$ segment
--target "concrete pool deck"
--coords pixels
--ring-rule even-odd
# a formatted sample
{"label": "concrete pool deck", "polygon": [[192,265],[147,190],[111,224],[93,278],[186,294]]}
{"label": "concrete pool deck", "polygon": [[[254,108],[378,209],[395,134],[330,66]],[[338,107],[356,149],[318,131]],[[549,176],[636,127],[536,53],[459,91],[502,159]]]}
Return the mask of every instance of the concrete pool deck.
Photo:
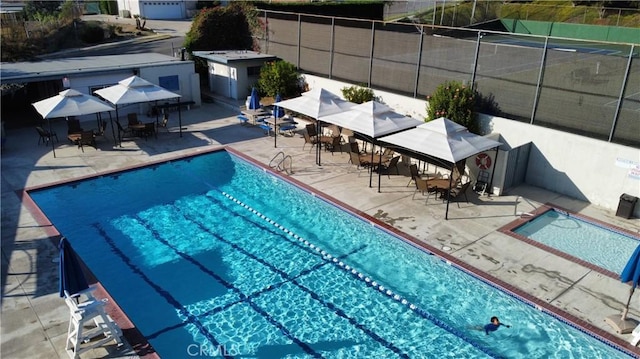
{"label": "concrete pool deck", "polygon": [[[451,203],[448,221],[444,220],[445,203],[430,198],[427,204],[419,195],[413,200],[414,186],[407,187],[408,176],[382,176],[381,194],[369,186],[369,175],[348,162],[348,153],[322,152],[322,166],[315,165],[315,151],[302,150],[304,139],[299,136],[277,138],[278,148],[274,148],[274,137],[266,136],[259,127],[239,125],[236,110],[216,104],[204,105],[182,113],[183,137],[178,136],[176,113],[171,116],[170,133],[162,131],[154,138],[123,141],[123,148],[114,148],[112,138],[98,139],[98,150],[86,146],[83,152],[65,139],[66,125],[62,120],[54,121],[53,126],[59,137],[54,158],[50,146],[37,145],[38,135],[33,128],[8,130],[6,144],[2,152],[2,320],[0,345],[2,357],[23,358],[68,358],[64,349],[69,311],[58,294],[57,264],[51,261],[58,256],[57,248],[49,238],[52,229],[43,226],[22,201],[22,189],[111,171],[227,146],[266,165],[280,151],[293,157],[294,179],[407,234],[417,241],[441,251],[480,272],[485,273],[507,284],[509,290],[529,295],[543,304],[552,306],[598,329],[622,346],[640,356],[640,350],[624,344],[631,335],[619,335],[603,321],[605,317],[620,313],[629,295],[629,287],[618,280],[516,239],[497,230],[515,220],[516,202],[518,212],[529,212],[547,202],[635,233],[640,233],[640,220],[616,217],[614,212],[535,187],[522,185],[501,196],[481,196],[469,191],[469,202]],[[112,345],[83,354],[81,358],[120,358],[138,356],[129,344],[117,349]],[[637,292],[632,299],[629,317],[640,319]],[[87,121],[85,127],[97,127],[94,121]]]}

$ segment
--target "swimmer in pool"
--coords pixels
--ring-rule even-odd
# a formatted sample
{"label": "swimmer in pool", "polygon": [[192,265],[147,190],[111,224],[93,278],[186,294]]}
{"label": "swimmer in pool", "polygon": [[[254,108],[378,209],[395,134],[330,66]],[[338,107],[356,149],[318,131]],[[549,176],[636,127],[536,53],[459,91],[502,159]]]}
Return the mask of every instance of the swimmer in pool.
{"label": "swimmer in pool", "polygon": [[500,326],[505,326],[508,328],[512,327],[509,325],[504,324],[499,321],[498,317],[494,316],[489,320],[492,322],[484,326],[484,330],[487,336],[490,332],[496,331]]}

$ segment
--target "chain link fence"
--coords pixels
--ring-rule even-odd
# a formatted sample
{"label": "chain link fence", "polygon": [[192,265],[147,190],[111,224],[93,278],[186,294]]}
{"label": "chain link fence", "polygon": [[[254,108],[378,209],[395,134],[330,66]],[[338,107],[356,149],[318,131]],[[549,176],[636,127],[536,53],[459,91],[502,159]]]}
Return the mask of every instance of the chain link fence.
{"label": "chain link fence", "polygon": [[498,32],[435,26],[371,21],[264,11],[262,15],[265,27],[258,41],[261,51],[277,56],[295,65],[303,72],[419,98],[427,98],[442,82],[454,80],[473,85],[486,98],[492,98],[504,117],[612,142],[640,148],[640,62],[637,45],[573,40]]}

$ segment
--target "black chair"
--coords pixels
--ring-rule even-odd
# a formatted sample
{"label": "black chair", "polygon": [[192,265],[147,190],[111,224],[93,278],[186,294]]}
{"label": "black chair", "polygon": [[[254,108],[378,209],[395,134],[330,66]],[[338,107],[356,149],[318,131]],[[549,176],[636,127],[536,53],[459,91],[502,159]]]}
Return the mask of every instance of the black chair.
{"label": "black chair", "polygon": [[399,171],[397,165],[401,157],[399,156],[395,156],[397,157],[394,157],[386,163],[382,163],[382,165],[380,169],[380,174],[387,174],[389,179],[391,174],[398,175]]}
{"label": "black chair", "polygon": [[97,151],[97,148],[95,140],[95,136],[93,131],[83,131],[80,138],[79,138],[77,143],[79,148],[84,152],[84,146],[91,146],[95,148]]}
{"label": "black chair", "polygon": [[80,124],[79,120],[78,120],[74,118],[70,118],[68,119],[67,120],[68,130],[68,134],[79,134],[83,132],[84,131]]}
{"label": "black chair", "polygon": [[41,141],[43,144],[48,144],[48,142],[53,139],[54,137],[57,142],[59,142],[57,135],[54,131],[50,132],[38,126],[36,129],[39,135],[38,145],[39,145]]}
{"label": "black chair", "polygon": [[131,128],[127,127],[128,128],[123,128],[121,124],[116,119],[116,123],[117,125],[120,138],[132,137],[133,135],[133,131]]}

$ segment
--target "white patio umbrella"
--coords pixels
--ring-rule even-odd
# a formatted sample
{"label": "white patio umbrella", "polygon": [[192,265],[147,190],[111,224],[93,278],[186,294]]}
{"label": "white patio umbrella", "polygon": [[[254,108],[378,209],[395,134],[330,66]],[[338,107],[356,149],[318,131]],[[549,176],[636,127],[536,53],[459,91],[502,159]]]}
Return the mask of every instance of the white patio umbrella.
{"label": "white patio umbrella", "polygon": [[[60,92],[59,94],[32,104],[36,110],[43,118],[49,120],[49,130],[52,132],[50,119],[53,118],[75,116],[79,116],[97,113],[114,111],[113,107],[97,98],[89,95],[84,94],[74,89],[69,89]],[[53,155],[56,157],[55,152],[55,147],[52,140]],[[115,139],[115,134],[112,122],[112,130]]]}
{"label": "white patio umbrella", "polygon": [[[423,121],[409,117],[403,115],[393,111],[391,107],[376,101],[369,101],[352,107],[348,110],[330,115],[321,117],[320,120],[345,128],[347,128],[370,137],[373,141],[382,136],[413,128],[423,123]],[[380,169],[378,172],[378,193],[380,190]],[[370,171],[370,188],[372,184],[372,171]],[[373,151],[371,151],[371,161],[373,161]],[[379,169],[381,164],[379,162]]]}
{"label": "white patio umbrella", "polygon": [[[380,138],[381,141],[425,155],[446,161],[452,165],[452,171],[456,163],[486,150],[499,147],[501,143],[479,135],[469,132],[465,127],[445,118],[439,118],[409,130],[400,132]],[[447,198],[447,206],[445,219],[448,219],[449,198]],[[450,182],[449,194],[451,191],[451,184]]]}
{"label": "white patio umbrella", "polygon": [[[115,85],[95,91],[93,92],[111,103],[115,105],[116,115],[116,121],[119,121],[118,112],[118,105],[122,105],[149,102],[156,102],[162,100],[181,98],[180,95],[167,90],[160,86],[154,84],[137,76],[132,76],[120,81]],[[182,136],[181,116],[179,107],[178,105],[179,115],[180,136]]]}
{"label": "white patio umbrella", "polygon": [[[343,99],[329,91],[322,88],[314,88],[313,90],[302,93],[301,96],[283,101],[277,102],[273,104],[307,116],[314,118],[318,120],[322,117],[345,111],[356,105]],[[320,153],[319,146],[316,146],[316,160],[318,165],[320,165]],[[318,134],[320,133],[318,128]]]}

